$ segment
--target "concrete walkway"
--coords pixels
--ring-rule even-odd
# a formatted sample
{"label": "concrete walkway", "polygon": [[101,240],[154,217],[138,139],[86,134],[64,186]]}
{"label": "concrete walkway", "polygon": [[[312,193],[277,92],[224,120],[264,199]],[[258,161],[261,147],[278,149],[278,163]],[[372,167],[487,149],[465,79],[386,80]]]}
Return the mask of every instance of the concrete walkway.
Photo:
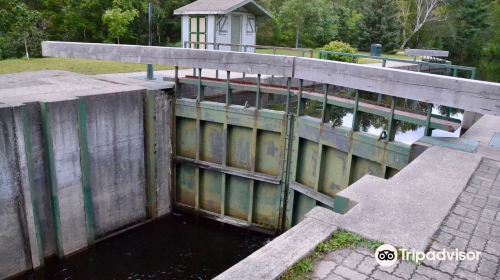
{"label": "concrete walkway", "polygon": [[481,252],[479,261],[425,261],[419,265],[407,262],[400,262],[396,265],[386,268],[380,266],[376,263],[373,252],[363,249],[352,249],[336,251],[329,254],[316,264],[313,271],[309,276],[313,279],[500,279],[500,162],[484,158],[448,215],[435,234],[431,243],[430,251],[439,251],[444,250],[451,252],[455,250]]}

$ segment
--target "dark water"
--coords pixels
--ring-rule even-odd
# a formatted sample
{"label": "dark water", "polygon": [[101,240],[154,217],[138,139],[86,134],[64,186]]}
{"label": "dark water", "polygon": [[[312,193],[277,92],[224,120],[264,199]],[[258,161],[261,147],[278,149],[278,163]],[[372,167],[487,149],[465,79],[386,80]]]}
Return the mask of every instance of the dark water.
{"label": "dark water", "polygon": [[206,219],[181,215],[171,215],[157,221],[139,227],[99,243],[87,251],[61,261],[54,259],[47,262],[43,270],[21,276],[19,279],[211,279],[261,247],[270,240],[269,236],[256,233],[229,225]]}

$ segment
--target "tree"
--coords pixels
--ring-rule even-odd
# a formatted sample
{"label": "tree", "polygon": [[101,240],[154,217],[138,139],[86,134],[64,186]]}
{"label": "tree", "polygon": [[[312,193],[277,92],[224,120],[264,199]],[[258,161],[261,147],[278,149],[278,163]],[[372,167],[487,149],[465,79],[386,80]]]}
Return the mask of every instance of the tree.
{"label": "tree", "polygon": [[490,25],[488,21],[489,17],[489,0],[460,0],[455,2],[454,8],[451,12],[454,19],[452,23],[454,28],[454,35],[445,43],[447,43],[446,47],[453,53],[453,56],[460,60],[463,60],[467,58],[479,58],[483,50],[486,41],[484,36],[487,36],[488,32],[488,28]]}
{"label": "tree", "polygon": [[288,0],[281,7],[277,16],[275,24],[277,25],[275,32],[278,32],[281,40],[289,45],[294,40],[294,45],[298,48],[301,44],[314,47],[325,44],[336,38],[336,31],[334,27],[335,21],[335,16],[331,2],[326,0],[312,0],[308,1],[300,0]]}
{"label": "tree", "polygon": [[372,43],[379,43],[383,45],[383,50],[390,52],[399,47],[401,26],[398,20],[398,10],[395,0],[366,0],[361,9],[362,18],[359,23],[359,43],[358,47],[367,51]]}
{"label": "tree", "polygon": [[114,0],[112,9],[106,10],[102,18],[104,23],[108,26],[108,30],[111,37],[117,39],[118,45],[120,42],[120,37],[125,35],[128,31],[128,27],[133,20],[138,16],[138,11],[133,8],[130,1],[118,0]]}
{"label": "tree", "polygon": [[70,40],[89,42],[102,42],[106,37],[104,31],[105,29],[103,23],[102,17],[108,7],[112,6],[112,0],[83,0],[79,1],[69,1],[68,4],[61,8],[61,25],[63,29],[65,39]]}
{"label": "tree", "polygon": [[482,58],[481,65],[484,66],[481,72],[483,72],[482,76],[486,79],[495,82],[500,82],[500,0],[498,0],[492,3],[492,9],[493,11],[491,19],[492,24],[491,29],[491,39],[484,51]]}
{"label": "tree", "polygon": [[44,29],[41,20],[40,15],[37,11],[31,10],[28,6],[21,2],[15,1],[0,1],[0,57],[7,57],[18,56],[22,51],[28,60],[30,56],[30,50],[36,51],[40,49],[40,42],[43,37],[43,33]]}
{"label": "tree", "polygon": [[359,23],[363,16],[354,9],[344,6],[335,6],[334,9],[336,18],[336,22],[335,27],[337,31],[337,40],[347,42],[352,45],[357,46],[358,44],[359,31],[358,27]]}
{"label": "tree", "polygon": [[399,19],[402,26],[402,42],[400,48],[404,49],[410,39],[421,30],[424,25],[433,22],[446,20],[446,15],[439,11],[445,4],[445,0],[398,0],[397,2],[399,10]]}

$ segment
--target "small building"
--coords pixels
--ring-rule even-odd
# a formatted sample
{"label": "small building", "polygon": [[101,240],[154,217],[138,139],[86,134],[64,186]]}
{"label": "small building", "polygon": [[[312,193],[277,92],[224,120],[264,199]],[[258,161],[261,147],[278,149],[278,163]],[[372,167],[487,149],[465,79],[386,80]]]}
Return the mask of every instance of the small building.
{"label": "small building", "polygon": [[[257,20],[267,17],[272,17],[270,13],[253,0],[198,0],[174,11],[174,15],[182,15],[182,43],[183,47],[196,48],[254,52],[254,49],[250,47],[245,48],[238,45],[256,45]],[[218,44],[232,44],[232,46],[223,46]]]}

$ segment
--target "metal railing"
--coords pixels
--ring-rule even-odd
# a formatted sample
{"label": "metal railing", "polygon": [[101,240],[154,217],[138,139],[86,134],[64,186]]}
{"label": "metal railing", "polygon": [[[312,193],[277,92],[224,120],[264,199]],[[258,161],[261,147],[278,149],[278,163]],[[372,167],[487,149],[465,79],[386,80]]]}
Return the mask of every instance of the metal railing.
{"label": "metal railing", "polygon": [[[208,46],[212,46],[214,50],[220,50],[220,46],[226,47],[237,48],[237,51],[242,52],[254,52],[258,49],[265,50],[269,50],[273,55],[277,55],[279,51],[294,52],[298,53],[300,57],[307,57],[314,58],[314,50],[306,48],[296,48],[273,46],[260,45],[240,44],[221,43],[207,42],[203,42],[185,41],[183,45],[185,49],[186,48],[197,49],[207,49]],[[287,53],[288,56],[292,54]]]}
{"label": "metal railing", "polygon": [[381,57],[368,55],[336,52],[320,50],[319,53],[318,58],[321,59],[331,60],[332,56],[348,57],[352,63],[355,63],[357,59],[363,58],[381,61],[382,67],[386,67],[388,61],[413,64],[417,66],[417,71],[421,72],[423,67],[427,67],[430,69],[434,68],[449,69],[452,76],[457,77],[459,76],[460,72],[470,72],[469,75],[464,75],[471,79],[476,79],[477,73],[477,68],[464,66],[441,63],[436,63],[424,61],[419,61],[414,58],[413,60],[409,60],[393,58]]}
{"label": "metal railing", "polygon": [[[444,77],[439,75],[425,75],[421,73],[410,71],[398,71],[393,69],[369,67],[362,65],[341,63],[334,61],[286,56],[272,56],[249,53],[233,53],[225,51],[216,52],[207,50],[124,45],[61,42],[42,42],[43,56],[117,61],[143,64],[154,63],[160,65],[169,65],[178,68],[210,69],[224,71],[229,74],[233,72],[260,75],[266,75],[313,82],[321,84],[327,84],[350,89],[370,92],[383,95],[452,107],[482,114],[500,115],[500,84],[459,78]],[[255,91],[260,91],[261,85],[253,85]],[[327,103],[333,102],[331,96],[327,96]],[[300,92],[289,93],[299,96]],[[203,86],[201,79],[198,86]],[[388,60],[388,58],[378,58]]]}

